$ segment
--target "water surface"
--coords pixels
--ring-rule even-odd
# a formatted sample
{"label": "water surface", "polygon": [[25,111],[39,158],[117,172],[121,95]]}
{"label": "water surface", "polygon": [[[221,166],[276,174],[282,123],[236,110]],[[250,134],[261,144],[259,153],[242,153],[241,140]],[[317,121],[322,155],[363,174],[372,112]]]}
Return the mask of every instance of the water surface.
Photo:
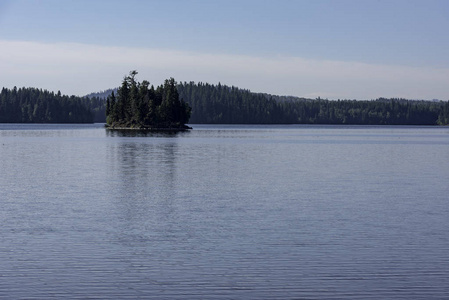
{"label": "water surface", "polygon": [[0,298],[23,299],[97,298],[211,299],[449,299],[449,127],[330,126],[219,126],[193,125],[194,130],[176,134],[107,132],[101,125],[42,125],[0,124]]}

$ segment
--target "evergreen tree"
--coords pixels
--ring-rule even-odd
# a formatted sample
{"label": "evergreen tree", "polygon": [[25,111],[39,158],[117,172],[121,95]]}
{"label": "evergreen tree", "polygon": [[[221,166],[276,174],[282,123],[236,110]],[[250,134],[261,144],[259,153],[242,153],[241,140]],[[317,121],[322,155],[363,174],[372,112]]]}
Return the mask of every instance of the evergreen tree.
{"label": "evergreen tree", "polygon": [[3,88],[0,95],[0,122],[5,123],[93,123],[93,115],[88,103],[82,98],[74,96],[70,97],[63,95],[58,91],[58,93],[50,92],[44,90],[32,88],[19,88],[15,87],[11,90]]}
{"label": "evergreen tree", "polygon": [[176,81],[172,78],[166,80],[164,84],[154,89],[154,87],[149,88],[149,83],[147,80],[140,83],[135,80],[135,76],[139,73],[132,71],[129,76],[125,77],[120,88],[117,92],[119,96],[115,102],[112,98],[108,99],[110,108],[106,110],[107,116],[107,124],[112,127],[154,128],[162,128],[185,129],[185,124],[189,121],[190,113],[190,109],[189,105],[179,98]]}
{"label": "evergreen tree", "polygon": [[252,93],[247,90],[226,86],[220,83],[216,86],[202,83],[186,82],[178,84],[179,95],[192,107],[191,123],[266,124],[362,124],[407,125],[425,125],[448,124],[448,120],[445,116],[444,103],[381,98],[370,101],[342,100],[334,101],[318,98],[314,100],[310,99],[273,96],[264,94]]}

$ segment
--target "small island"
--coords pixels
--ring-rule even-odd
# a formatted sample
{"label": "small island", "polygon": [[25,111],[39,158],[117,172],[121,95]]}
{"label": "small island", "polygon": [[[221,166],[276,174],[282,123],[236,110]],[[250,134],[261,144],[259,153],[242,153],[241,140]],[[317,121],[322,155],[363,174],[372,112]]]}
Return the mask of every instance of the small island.
{"label": "small island", "polygon": [[147,81],[138,82],[134,79],[138,71],[131,71],[130,74],[123,79],[121,87],[117,91],[117,96],[113,93],[107,98],[106,105],[106,126],[108,129],[125,130],[172,131],[183,131],[191,129],[187,126],[191,113],[191,108],[184,100],[179,98],[176,81],[172,78],[165,80],[165,83],[156,88]]}

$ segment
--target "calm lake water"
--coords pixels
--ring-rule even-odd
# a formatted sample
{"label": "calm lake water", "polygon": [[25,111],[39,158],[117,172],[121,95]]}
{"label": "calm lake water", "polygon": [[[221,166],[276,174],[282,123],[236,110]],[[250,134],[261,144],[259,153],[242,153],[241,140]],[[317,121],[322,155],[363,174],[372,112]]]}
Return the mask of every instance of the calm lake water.
{"label": "calm lake water", "polygon": [[217,126],[193,125],[194,130],[173,135],[111,132],[99,125],[38,125],[0,124],[0,299],[59,299],[63,298],[170,299],[449,299],[449,127],[307,126]]}

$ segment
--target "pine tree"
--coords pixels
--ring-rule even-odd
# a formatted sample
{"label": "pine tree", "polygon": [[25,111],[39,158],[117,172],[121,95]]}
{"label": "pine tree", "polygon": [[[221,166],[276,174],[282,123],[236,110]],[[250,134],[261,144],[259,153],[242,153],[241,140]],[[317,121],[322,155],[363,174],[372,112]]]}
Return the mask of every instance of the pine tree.
{"label": "pine tree", "polygon": [[173,78],[167,79],[163,85],[159,86],[155,89],[153,85],[149,89],[149,82],[144,80],[142,83],[137,82],[135,78],[137,71],[131,71],[129,76],[125,77],[120,88],[117,91],[118,95],[117,102],[113,98],[113,93],[106,103],[107,125],[114,127],[158,128],[174,128],[185,129],[185,124],[189,121],[191,109],[189,105],[182,100],[179,100],[179,95],[176,82]]}

